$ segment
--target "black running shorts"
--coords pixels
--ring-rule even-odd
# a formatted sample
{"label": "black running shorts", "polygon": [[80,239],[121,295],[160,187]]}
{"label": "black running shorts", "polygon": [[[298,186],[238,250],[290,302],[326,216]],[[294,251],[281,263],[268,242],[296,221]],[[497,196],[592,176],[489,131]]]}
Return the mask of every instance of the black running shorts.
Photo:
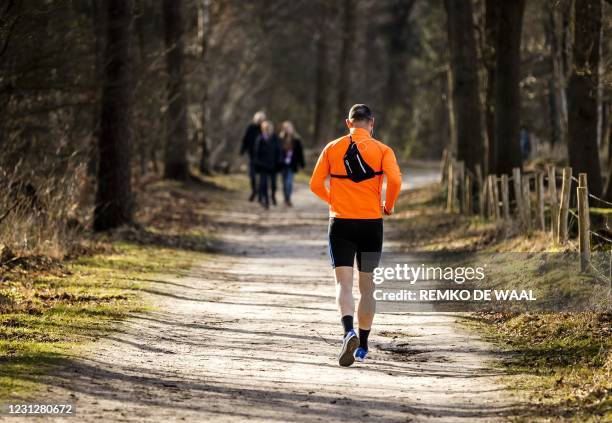
{"label": "black running shorts", "polygon": [[372,272],[379,264],[382,249],[383,235],[383,219],[352,219],[330,218],[329,229],[329,251],[332,267],[345,266],[353,267],[356,256],[357,260],[358,269],[363,272]]}

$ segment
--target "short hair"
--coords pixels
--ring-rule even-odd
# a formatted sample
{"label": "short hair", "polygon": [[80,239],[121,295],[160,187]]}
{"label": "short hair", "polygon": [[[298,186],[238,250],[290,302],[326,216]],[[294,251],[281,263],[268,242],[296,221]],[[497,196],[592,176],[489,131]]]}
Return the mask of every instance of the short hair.
{"label": "short hair", "polygon": [[361,121],[372,120],[374,117],[371,110],[367,105],[363,104],[355,104],[350,108],[348,115],[348,119],[352,121]]}
{"label": "short hair", "polygon": [[258,111],[254,114],[253,119],[254,122],[261,122],[265,120],[266,119],[266,115],[264,111],[263,110],[259,110],[261,111]]}

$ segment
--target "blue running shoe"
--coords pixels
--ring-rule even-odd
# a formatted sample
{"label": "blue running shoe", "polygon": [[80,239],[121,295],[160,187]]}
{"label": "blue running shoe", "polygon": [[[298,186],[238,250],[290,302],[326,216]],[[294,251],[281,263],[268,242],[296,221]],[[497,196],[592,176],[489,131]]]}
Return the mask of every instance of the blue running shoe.
{"label": "blue running shoe", "polygon": [[361,347],[360,347],[355,350],[354,355],[355,360],[360,362],[364,362],[367,356],[368,353],[369,352]]}
{"label": "blue running shoe", "polygon": [[342,347],[341,351],[338,357],[339,363],[340,366],[347,367],[354,363],[355,359],[353,354],[359,345],[359,340],[354,330],[350,330],[345,336],[343,340]]}

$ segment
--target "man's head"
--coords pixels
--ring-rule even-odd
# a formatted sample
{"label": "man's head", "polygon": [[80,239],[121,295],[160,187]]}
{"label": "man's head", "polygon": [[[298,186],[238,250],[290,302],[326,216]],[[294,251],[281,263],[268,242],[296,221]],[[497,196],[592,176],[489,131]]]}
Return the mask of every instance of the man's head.
{"label": "man's head", "polygon": [[374,124],[374,117],[371,110],[367,105],[363,104],[354,104],[349,111],[348,117],[346,120],[346,124],[348,128],[362,128],[367,130],[371,133],[373,132]]}
{"label": "man's head", "polygon": [[266,120],[266,115],[264,111],[259,111],[255,113],[253,117],[253,123],[254,123],[261,126],[262,122]]}
{"label": "man's head", "polygon": [[265,137],[269,137],[273,135],[274,131],[274,126],[272,122],[268,120],[264,120],[261,124],[261,129],[262,133]]}

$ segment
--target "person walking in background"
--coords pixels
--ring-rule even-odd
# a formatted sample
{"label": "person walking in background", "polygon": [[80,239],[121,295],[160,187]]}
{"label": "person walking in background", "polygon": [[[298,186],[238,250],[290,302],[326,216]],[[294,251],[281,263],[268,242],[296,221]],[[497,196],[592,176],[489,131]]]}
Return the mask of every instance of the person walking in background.
{"label": "person walking in background", "polygon": [[293,186],[293,182],[294,174],[301,168],[305,167],[304,155],[301,141],[296,132],[293,125],[289,120],[282,123],[280,134],[281,150],[282,165],[281,169],[282,173],[283,190],[285,203],[288,206],[292,206],[291,197]]}
{"label": "person walking in background", "polygon": [[[328,234],[331,263],[334,269],[336,285],[336,302],[341,315],[344,334],[341,350],[338,357],[340,366],[350,366],[355,360],[364,361],[368,352],[368,339],[375,311],[373,271],[378,265],[382,249],[383,235],[383,225],[382,214],[391,215],[401,187],[401,174],[394,152],[390,147],[372,138],[374,118],[369,107],[363,104],[356,104],[350,109],[346,123],[350,133],[327,144],[317,162],[310,181],[310,189],[329,205],[330,222]],[[359,274],[359,284],[360,298],[357,311],[359,328],[359,338],[354,330],[353,319],[355,308],[352,292],[353,280],[353,268],[356,257]],[[386,201],[381,203],[383,175],[387,177]],[[328,189],[325,181],[331,177]]]}
{"label": "person walking in background", "polygon": [[280,147],[278,139],[274,133],[274,127],[271,121],[266,120],[261,125],[261,133],[255,141],[254,154],[254,165],[259,181],[259,201],[265,209],[269,209],[270,197],[268,191],[280,163]]}
{"label": "person walking in background", "polygon": [[259,111],[254,114],[252,122],[247,127],[242,142],[240,151],[240,155],[244,155],[246,152],[248,159],[248,173],[250,181],[251,191],[249,201],[253,201],[258,191],[258,187],[254,159],[255,142],[261,133],[261,124],[266,118],[264,111]]}
{"label": "person walking in background", "polygon": [[523,125],[520,130],[520,139],[521,155],[523,160],[529,159],[531,154],[532,146],[530,134],[526,127]]}

